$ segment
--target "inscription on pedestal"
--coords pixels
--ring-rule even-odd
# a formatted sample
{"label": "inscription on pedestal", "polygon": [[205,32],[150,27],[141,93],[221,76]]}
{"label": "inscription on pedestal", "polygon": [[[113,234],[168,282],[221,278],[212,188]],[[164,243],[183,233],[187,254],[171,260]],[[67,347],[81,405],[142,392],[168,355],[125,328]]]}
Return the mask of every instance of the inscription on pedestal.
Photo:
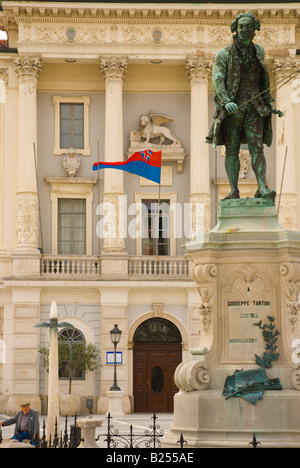
{"label": "inscription on pedestal", "polygon": [[260,329],[254,324],[261,320],[263,323],[267,321],[267,317],[274,314],[275,299],[272,298],[272,291],[266,279],[261,274],[252,272],[251,276],[247,276],[244,271],[234,279],[227,291],[224,307],[223,321],[224,327],[223,340],[223,355],[222,362],[235,363],[255,363],[255,354],[260,354],[264,352],[265,344]]}

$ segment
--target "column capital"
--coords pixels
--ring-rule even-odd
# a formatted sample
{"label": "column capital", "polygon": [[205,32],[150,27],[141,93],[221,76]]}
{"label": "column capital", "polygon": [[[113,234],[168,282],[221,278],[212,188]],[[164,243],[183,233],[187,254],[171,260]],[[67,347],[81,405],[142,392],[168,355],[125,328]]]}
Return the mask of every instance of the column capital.
{"label": "column capital", "polygon": [[208,56],[204,57],[188,57],[186,63],[186,72],[191,82],[195,82],[196,81],[201,82],[206,81],[207,83],[209,77],[211,74],[213,66],[213,57]]}
{"label": "column capital", "polygon": [[26,81],[37,80],[42,69],[42,63],[39,57],[21,56],[14,59],[14,69],[19,81]]}
{"label": "column capital", "polygon": [[300,59],[295,57],[288,56],[286,57],[275,58],[271,69],[272,73],[276,78],[277,79],[281,79],[288,76],[290,74],[300,69]]}
{"label": "column capital", "polygon": [[109,57],[110,58],[100,59],[100,67],[103,74],[105,80],[116,80],[118,81],[123,80],[127,71],[127,66],[128,62],[127,58]]}

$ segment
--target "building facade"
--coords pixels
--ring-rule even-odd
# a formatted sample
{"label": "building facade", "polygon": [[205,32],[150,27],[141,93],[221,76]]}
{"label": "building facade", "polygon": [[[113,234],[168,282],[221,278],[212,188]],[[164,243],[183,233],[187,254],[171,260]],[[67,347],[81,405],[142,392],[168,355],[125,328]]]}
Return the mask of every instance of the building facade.
{"label": "building facade", "polygon": [[[2,1],[0,15],[0,29],[8,33],[8,45],[0,49],[0,391],[0,412],[13,412],[25,395],[43,413],[47,395],[47,373],[40,363],[39,346],[47,346],[47,331],[33,326],[49,319],[51,301],[57,302],[59,317],[75,326],[77,339],[96,345],[101,355],[97,371],[74,375],[73,391],[81,396],[81,412],[85,412],[86,399],[93,399],[94,412],[105,413],[107,409],[107,392],[112,385],[113,373],[110,332],[116,322],[122,331],[118,352],[118,384],[124,392],[124,411],[172,411],[172,397],[176,390],[173,380],[174,370],[192,347],[211,347],[210,306],[212,273],[208,271],[201,291],[197,290],[184,246],[196,234],[207,232],[216,224],[219,200],[230,191],[224,167],[224,148],[212,149],[205,141],[215,110],[211,85],[211,72],[216,53],[233,40],[229,26],[239,12],[252,11],[262,22],[254,40],[264,47],[276,109],[285,113],[282,118],[273,116],[273,145],[266,150],[268,186],[276,190],[279,223],[288,230],[300,231],[300,171],[298,154],[300,150],[300,75],[293,74],[300,66],[300,3],[237,4],[133,3]],[[93,172],[92,167],[96,161],[118,162],[145,148],[163,152],[161,186],[131,173],[109,169]],[[239,185],[242,196],[253,196],[257,188],[247,147],[243,145],[240,152],[241,168]],[[66,372],[61,372],[60,391],[67,394],[68,384]]]}

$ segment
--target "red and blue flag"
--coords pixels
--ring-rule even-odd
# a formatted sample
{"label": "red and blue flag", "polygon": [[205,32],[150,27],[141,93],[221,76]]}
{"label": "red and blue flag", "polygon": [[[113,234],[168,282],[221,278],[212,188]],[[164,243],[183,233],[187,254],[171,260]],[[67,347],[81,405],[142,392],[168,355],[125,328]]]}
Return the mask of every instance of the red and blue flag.
{"label": "red and blue flag", "polygon": [[155,152],[148,149],[146,150],[137,152],[132,155],[127,161],[117,162],[98,162],[93,164],[93,170],[109,168],[117,169],[132,173],[140,176],[150,180],[159,184],[161,179],[161,151]]}

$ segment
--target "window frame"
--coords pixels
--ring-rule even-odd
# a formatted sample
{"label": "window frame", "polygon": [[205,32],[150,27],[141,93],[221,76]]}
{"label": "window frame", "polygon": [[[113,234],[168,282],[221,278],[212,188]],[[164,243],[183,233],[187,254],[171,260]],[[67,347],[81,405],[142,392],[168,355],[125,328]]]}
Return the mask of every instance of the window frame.
{"label": "window frame", "polygon": [[[82,344],[85,350],[86,342],[86,340],[84,335],[80,330],[76,328],[72,329],[65,327],[59,332],[58,337],[58,346],[61,344],[66,344],[70,347],[72,342],[76,343],[77,340],[66,339],[65,341],[61,340],[59,336],[62,336],[64,332],[68,332],[68,334],[71,330],[72,334],[78,333],[76,334],[82,338],[82,341],[78,341],[78,343]],[[72,380],[75,381],[82,381],[86,380],[85,373],[85,371],[81,371],[81,375],[80,377],[72,376]],[[60,381],[64,380],[68,380],[70,379],[70,375],[64,376],[59,375],[59,379]],[[63,370],[68,370],[68,374],[70,374],[70,367],[68,366],[59,369],[59,373]]]}
{"label": "window frame", "polygon": [[93,202],[93,187],[98,181],[94,178],[73,178],[45,177],[45,181],[51,185],[51,193],[50,197],[52,205],[52,231],[51,229],[52,237],[52,255],[58,255],[58,198],[82,198],[86,200],[86,255],[92,255],[93,228],[92,230],[93,214],[92,206]]}
{"label": "window frame", "polygon": [[[85,198],[78,198],[73,197],[69,198],[65,197],[59,197],[58,200],[58,208],[57,212],[58,216],[58,255],[76,255],[80,256],[82,255],[86,255],[86,248],[87,244],[86,239],[86,228],[87,218],[86,214],[87,206]],[[60,211],[61,200],[68,200],[72,202],[76,200],[84,200],[84,212],[79,213],[75,213],[73,209],[69,212],[63,213],[65,214],[70,216],[72,223],[70,227],[71,232],[71,236],[69,240],[72,252],[70,253],[66,253],[60,252],[60,242],[64,242],[60,238],[60,229],[64,229],[60,225],[60,215],[64,214]],[[84,239],[81,241],[84,246],[84,253],[73,253],[75,242],[74,238],[75,226],[75,215],[77,214],[84,215],[84,220],[83,233]],[[74,206],[71,207],[74,208]]]}
{"label": "window frame", "polygon": [[69,97],[57,96],[53,96],[53,101],[55,117],[55,138],[53,150],[54,155],[60,156],[66,153],[69,148],[61,148],[61,127],[60,104],[83,104],[83,119],[84,131],[83,135],[84,141],[84,148],[76,148],[79,154],[85,156],[91,156],[90,139],[89,135],[90,131],[89,115],[90,103],[90,96],[77,96]]}
{"label": "window frame", "polygon": [[[135,192],[136,214],[137,226],[136,239],[136,256],[143,256],[142,220],[142,208],[143,200],[149,200],[158,201],[158,193]],[[161,194],[161,200],[169,201],[170,211],[169,227],[170,231],[169,252],[168,256],[172,257],[176,257],[176,241],[175,237],[176,215],[176,210],[172,209],[177,202],[177,192],[169,192]],[[166,256],[158,256],[161,257],[168,257]],[[154,258],[157,255],[153,255]]]}
{"label": "window frame", "polygon": [[[166,203],[168,204],[168,212],[161,211],[160,209],[158,214],[158,200],[144,198],[141,204],[146,206],[144,202],[151,202],[150,209],[142,209],[142,225],[143,235],[147,229],[148,237],[142,237],[142,256],[170,256],[170,243],[171,239],[170,232],[171,217],[170,208],[170,200],[163,198],[160,202],[161,206]],[[167,232],[168,236],[160,237],[160,235],[165,230],[166,224],[167,222]],[[152,249],[154,253],[144,253],[147,248],[147,242],[148,244],[148,250]],[[168,252],[165,254],[159,253],[161,247]],[[153,231],[159,236],[152,237]],[[154,211],[152,205],[153,203],[155,206]]]}

